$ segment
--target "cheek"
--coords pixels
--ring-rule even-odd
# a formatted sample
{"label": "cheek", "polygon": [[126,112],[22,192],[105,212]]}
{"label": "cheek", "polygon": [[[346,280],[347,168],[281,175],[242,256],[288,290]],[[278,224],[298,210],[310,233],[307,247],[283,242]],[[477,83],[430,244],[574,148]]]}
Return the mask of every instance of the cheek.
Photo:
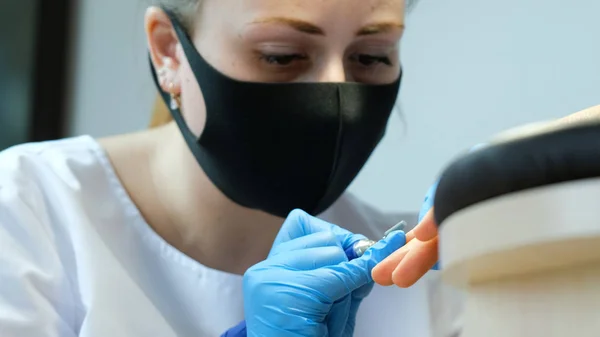
{"label": "cheek", "polygon": [[206,112],[204,99],[199,86],[187,62],[186,62],[181,65],[180,71],[181,79],[181,94],[182,114],[189,128],[196,136],[200,136],[204,128],[206,120]]}

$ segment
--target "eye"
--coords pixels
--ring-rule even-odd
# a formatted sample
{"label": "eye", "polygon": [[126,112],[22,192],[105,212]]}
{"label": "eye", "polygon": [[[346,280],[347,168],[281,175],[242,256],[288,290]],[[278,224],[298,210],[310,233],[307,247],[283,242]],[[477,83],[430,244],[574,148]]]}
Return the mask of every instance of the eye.
{"label": "eye", "polygon": [[300,61],[308,59],[306,55],[298,54],[281,55],[265,54],[261,54],[260,59],[264,62],[270,65],[279,66],[287,66],[291,65],[295,61]]}
{"label": "eye", "polygon": [[357,54],[352,56],[351,55],[351,60],[358,63],[363,66],[373,66],[379,64],[384,64],[388,66],[392,66],[392,63],[389,57],[385,56],[379,56],[364,54]]}

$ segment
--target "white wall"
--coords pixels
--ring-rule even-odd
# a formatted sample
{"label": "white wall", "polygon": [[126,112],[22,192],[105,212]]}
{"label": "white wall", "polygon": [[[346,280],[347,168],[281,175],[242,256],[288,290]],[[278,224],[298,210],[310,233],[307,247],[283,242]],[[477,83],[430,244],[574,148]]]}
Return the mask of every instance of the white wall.
{"label": "white wall", "polygon": [[[600,20],[596,19],[600,11],[600,0],[515,0],[511,1],[473,0],[422,0],[408,19],[408,29],[404,38],[402,56],[405,70],[401,92],[401,102],[405,123],[397,116],[393,118],[386,138],[351,188],[367,200],[388,210],[410,211],[418,209],[424,193],[441,169],[457,153],[501,130],[527,122],[558,117],[600,103]],[[74,88],[72,134],[86,133],[98,136],[143,128],[147,124],[154,97],[146,59],[142,26],[144,0],[82,0]]]}
{"label": "white wall", "polygon": [[409,210],[418,208],[426,190],[434,178],[455,154],[499,131],[519,124],[562,116],[589,106],[600,104],[600,19],[600,0],[519,0],[505,1],[483,0],[422,0],[408,20],[408,29],[403,42],[402,58],[405,65],[405,75],[400,97],[407,122],[407,134],[403,137],[401,131],[401,123],[394,119],[388,136],[352,188],[368,199],[387,209]]}
{"label": "white wall", "polygon": [[75,39],[75,57],[73,67],[71,118],[68,128],[72,135],[87,134],[98,136],[127,132],[143,128],[149,123],[155,90],[150,77],[143,23],[144,12],[149,0],[79,0],[77,19],[77,32]]}

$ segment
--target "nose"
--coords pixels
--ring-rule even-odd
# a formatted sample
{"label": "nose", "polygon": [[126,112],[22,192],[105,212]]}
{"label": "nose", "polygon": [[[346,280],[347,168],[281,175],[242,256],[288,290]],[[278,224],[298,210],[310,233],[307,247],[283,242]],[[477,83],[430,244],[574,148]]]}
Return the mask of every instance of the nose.
{"label": "nose", "polygon": [[331,57],[331,58],[323,62],[321,66],[316,70],[315,81],[320,82],[332,82],[336,83],[343,82],[347,82],[348,78],[342,57]]}

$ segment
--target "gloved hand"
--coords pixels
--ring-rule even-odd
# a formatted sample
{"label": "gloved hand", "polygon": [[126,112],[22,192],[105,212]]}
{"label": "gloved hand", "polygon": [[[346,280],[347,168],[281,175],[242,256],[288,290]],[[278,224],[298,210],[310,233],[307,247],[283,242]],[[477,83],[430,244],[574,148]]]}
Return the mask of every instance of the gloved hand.
{"label": "gloved hand", "polygon": [[[423,222],[423,220],[428,213],[433,209],[435,195],[439,181],[436,181],[428,190],[421,207],[418,219],[418,224],[423,223],[431,225],[435,225],[435,231],[436,229],[435,235],[437,235],[437,226],[434,221],[432,214],[429,215],[428,221]],[[418,240],[419,237],[424,240],[427,240],[427,235],[419,235],[417,236],[419,229],[417,229],[417,233],[413,232]],[[435,270],[439,270],[439,260],[431,269]],[[433,237],[429,237],[429,239],[433,239]]]}
{"label": "gloved hand", "polygon": [[309,215],[303,211],[295,210],[288,217],[280,230],[268,259],[250,268],[244,275],[244,306],[248,336],[258,337],[317,336],[340,337],[353,335],[357,310],[361,302],[368,294],[372,287],[371,271],[374,266],[405,243],[404,233],[400,232],[393,233],[367,250],[362,257],[349,261],[344,250],[365,237],[350,232]]}
{"label": "gloved hand", "polygon": [[422,204],[419,214],[418,219],[418,223],[420,223],[428,212],[433,208],[434,202],[435,192],[436,192],[439,181],[436,181],[428,190]]}

